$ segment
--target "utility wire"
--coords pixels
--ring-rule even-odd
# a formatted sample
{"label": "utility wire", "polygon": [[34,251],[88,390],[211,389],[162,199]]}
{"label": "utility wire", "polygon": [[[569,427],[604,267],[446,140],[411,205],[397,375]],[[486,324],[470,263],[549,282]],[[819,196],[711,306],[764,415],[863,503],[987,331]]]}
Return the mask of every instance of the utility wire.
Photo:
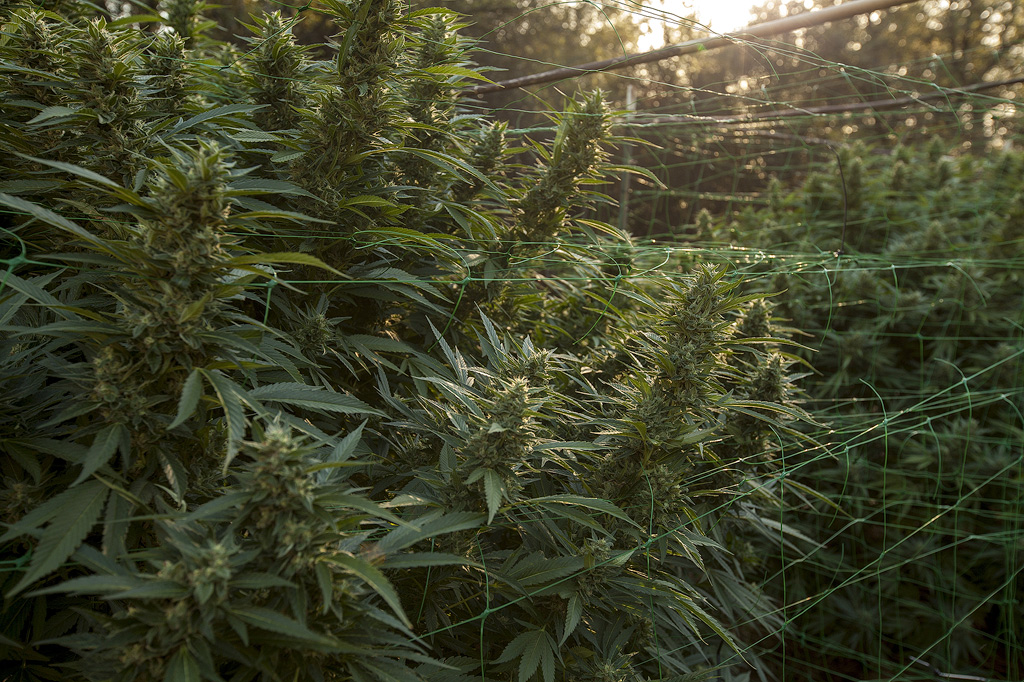
{"label": "utility wire", "polygon": [[884,10],[911,3],[918,0],[854,0],[835,6],[821,9],[747,27],[738,31],[696,39],[651,51],[573,66],[569,66],[499,82],[480,85],[467,89],[467,94],[480,95],[494,92],[521,88],[576,77],[590,73],[618,70],[641,64],[659,61],[686,54],[713,49],[743,42],[750,39],[771,36],[879,10]]}
{"label": "utility wire", "polygon": [[748,123],[755,121],[828,114],[901,107],[918,103],[932,99],[947,99],[950,95],[967,94],[1024,83],[1024,76],[1010,79],[980,82],[958,88],[943,88],[935,92],[914,96],[841,104],[793,108],[771,111],[763,111],[740,116],[721,117],[691,114],[643,116],[641,122],[634,122],[630,124],[637,127],[670,123],[699,121],[720,124]]}

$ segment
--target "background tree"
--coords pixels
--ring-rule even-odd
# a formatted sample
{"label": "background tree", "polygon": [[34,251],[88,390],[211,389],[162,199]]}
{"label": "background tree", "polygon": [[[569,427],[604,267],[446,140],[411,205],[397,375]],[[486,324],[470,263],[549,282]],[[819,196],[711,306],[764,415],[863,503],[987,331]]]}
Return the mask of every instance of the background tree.
{"label": "background tree", "polygon": [[[1014,111],[1022,86],[1018,81],[996,88],[973,91],[980,83],[1014,78],[1021,70],[1022,15],[1019,6],[995,2],[963,3],[922,2],[761,40],[744,41],[735,46],[679,58],[673,74],[662,77],[663,86],[654,85],[639,101],[649,127],[635,129],[655,145],[639,152],[638,163],[651,168],[659,167],[662,181],[674,191],[667,193],[637,184],[641,194],[632,215],[634,233],[663,232],[668,225],[692,223],[702,207],[716,213],[737,212],[748,202],[763,203],[772,177],[784,179],[836,158],[832,150],[855,140],[892,145],[926,141],[936,134],[958,142],[957,153],[1001,147],[1019,135]],[[812,10],[812,5],[769,3],[755,10],[755,23]],[[656,104],[657,108],[645,110],[645,103]]]}

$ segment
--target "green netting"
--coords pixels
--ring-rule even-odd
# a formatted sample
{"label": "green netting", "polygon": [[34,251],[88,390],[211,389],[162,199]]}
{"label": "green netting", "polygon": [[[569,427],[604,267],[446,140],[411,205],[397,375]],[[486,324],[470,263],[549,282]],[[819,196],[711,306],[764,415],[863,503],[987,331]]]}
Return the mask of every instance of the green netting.
{"label": "green netting", "polygon": [[[767,556],[756,551],[750,560],[763,568],[763,586],[775,599],[780,625],[749,650],[770,660],[781,680],[1018,679],[1024,674],[1022,529],[1024,310],[1019,136],[1019,80],[962,82],[963,66],[991,57],[991,46],[968,44],[954,54],[901,54],[898,62],[847,64],[803,50],[791,37],[739,43],[728,51],[679,59],[671,68],[681,77],[695,67],[696,84],[651,83],[642,72],[598,77],[621,96],[624,83],[637,87],[636,112],[622,115],[622,127],[645,143],[631,148],[631,161],[652,171],[664,185],[634,177],[627,206],[608,206],[603,218],[625,220],[637,240],[631,256],[638,269],[679,261],[726,260],[757,290],[776,293],[772,318],[797,330],[813,373],[801,380],[811,410],[830,426],[811,435],[825,447],[813,450],[790,444],[778,479],[814,489],[822,498],[783,487],[786,506],[778,521],[812,541],[784,543]],[[727,80],[699,84],[700,62],[721,58]],[[1015,57],[988,73],[1013,73]],[[874,14],[859,25],[889,21]],[[935,4],[923,7],[929,18],[938,16]],[[527,114],[506,112],[521,124]]]}
{"label": "green netting", "polygon": [[[778,472],[763,485],[782,500],[775,537],[748,538],[733,547],[759,578],[754,590],[739,579],[730,584],[733,621],[744,629],[743,609],[759,610],[741,654],[764,662],[763,673],[784,680],[1024,679],[1024,184],[1016,99],[1022,90],[1010,77],[1020,65],[1021,43],[1009,43],[991,60],[992,44],[973,44],[945,54],[901,54],[899,61],[852,65],[802,49],[803,36],[784,36],[769,40],[736,40],[736,46],[615,74],[581,77],[492,105],[466,99],[464,109],[510,119],[514,133],[544,141],[553,130],[532,108],[538,97],[598,84],[609,89],[626,110],[625,85],[636,86],[635,111],[620,115],[618,132],[635,137],[627,161],[651,172],[632,178],[625,205],[603,202],[592,217],[628,226],[633,243],[591,252],[585,244],[535,243],[548,252],[512,264],[502,281],[563,284],[565,252],[607,267],[604,281],[613,285],[605,309],[595,308],[594,326],[616,299],[618,282],[654,273],[682,279],[694,262],[726,263],[748,291],[773,294],[764,319],[789,331],[807,368],[794,380],[804,393],[803,404],[824,426],[804,428],[803,439],[778,433],[783,452]],[[467,268],[463,277],[420,278],[423,283],[456,285],[458,299],[442,335],[455,319],[465,288],[497,281]],[[484,622],[534,594],[529,591],[518,599],[487,607],[472,619],[418,634],[425,639],[468,622]],[[343,288],[395,282],[391,278],[291,280],[281,276],[280,284],[336,284]],[[723,679],[746,679],[736,656],[718,642]],[[651,539],[632,552],[656,553],[660,539],[702,519],[656,536],[651,487]],[[437,245],[452,262],[470,263],[483,252]],[[25,258],[25,248],[5,260],[6,276],[23,265],[51,267]],[[275,283],[248,286],[271,313]],[[821,47],[852,30],[845,23],[815,36]],[[689,650],[662,650],[655,633],[654,661],[663,655],[687,661]],[[613,9],[660,22],[665,17],[625,4]],[[964,65],[992,62],[969,83]],[[297,243],[315,233],[295,229],[280,237]],[[1004,85],[981,89],[986,77],[1003,74]],[[623,559],[616,553],[586,570],[594,571]],[[887,21],[873,16],[857,24],[861,30]],[[617,198],[621,186],[601,186],[596,191]],[[359,248],[361,234],[338,234]],[[481,679],[488,679],[480,641]]]}

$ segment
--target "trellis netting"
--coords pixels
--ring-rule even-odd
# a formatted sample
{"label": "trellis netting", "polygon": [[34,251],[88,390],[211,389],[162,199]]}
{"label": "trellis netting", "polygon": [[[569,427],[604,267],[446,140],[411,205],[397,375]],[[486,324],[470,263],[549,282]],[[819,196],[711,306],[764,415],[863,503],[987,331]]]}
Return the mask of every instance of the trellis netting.
{"label": "trellis netting", "polygon": [[[257,361],[242,360],[239,383],[220,383],[231,363],[211,364],[207,441],[232,440],[259,403],[287,394],[321,412],[291,425],[332,443],[330,468],[360,467],[357,492],[392,507],[364,537],[348,527],[344,557],[371,586],[344,582],[353,610],[398,641],[401,623],[377,605],[404,606],[416,637],[397,644],[403,667],[447,646],[447,669],[416,668],[430,679],[604,680],[1023,680],[1024,676],[1024,160],[1020,111],[1023,21],[1016,3],[925,1],[770,37],[731,36],[727,46],[606,73],[576,76],[496,100],[449,92],[468,73],[447,19],[423,30],[416,47],[425,88],[374,82],[377,72],[337,61],[311,64],[288,41],[288,18],[263,18],[242,48],[186,58],[199,16],[180,17],[179,36],[154,31],[146,68],[126,90],[176,92],[190,116],[148,111],[161,145],[159,192],[199,178],[244,208],[234,239],[274,255],[303,250],[267,284],[249,255],[231,257],[249,270],[232,272],[224,255],[209,286],[238,286],[223,302],[295,332],[296,346],[271,348],[288,390],[256,384]],[[613,488],[618,470],[597,455],[613,441],[621,404],[648,409],[641,424],[671,430],[681,424],[659,423],[656,388],[630,376],[647,353],[675,371],[687,353],[661,357],[656,328],[625,329],[631,345],[595,347],[593,330],[630,317],[618,309],[659,302],[659,292],[626,286],[656,277],[675,293],[730,286],[751,297],[719,339],[713,360],[715,399],[740,406],[740,420],[708,407],[693,439],[676,446],[711,453],[683,477],[659,464],[637,478],[645,487],[631,499],[598,498],[585,473]],[[617,105],[618,162],[631,167],[618,183],[583,179],[587,197],[571,214],[528,212],[531,193],[502,194],[520,178],[560,191],[559,179],[544,175],[572,122],[596,116],[587,98],[552,125],[536,102],[597,86]],[[124,227],[85,204],[61,204],[61,216],[27,202],[71,181],[47,178],[3,185],[12,242],[0,295],[26,265],[47,285],[54,263],[28,257],[27,245],[46,244],[63,215]],[[576,392],[563,403],[527,383],[566,359],[506,338],[481,311],[505,283],[519,287],[519,299],[587,300],[582,311],[537,306],[535,337],[593,361],[564,382]],[[154,224],[143,174],[118,176],[140,158],[129,148],[119,157],[70,145],[63,149],[77,164],[18,156],[25,173],[71,173],[78,189],[112,193]],[[471,447],[507,430],[509,450],[530,442],[529,462],[502,480],[491,468],[459,489],[452,477]],[[356,119],[372,109],[396,140],[352,130],[334,169],[292,163],[314,144],[330,145],[326,112]],[[445,527],[419,553],[402,554],[436,518],[398,517],[422,504],[431,483],[445,492],[444,505],[470,497],[484,512]],[[654,623],[655,600],[702,598],[718,608],[681,646]],[[621,633],[599,628],[584,610],[582,593],[598,602],[620,572],[648,597],[620,616]],[[670,536],[689,552],[684,559],[721,576],[684,595],[667,589],[672,564],[651,571]],[[699,24],[632,3],[605,6],[680,41],[705,35]],[[248,182],[211,146],[189,156],[179,149],[224,132],[236,151],[277,179]],[[469,152],[440,130],[472,113],[504,118]],[[103,25],[77,39],[109,62],[138,60],[134,36],[106,45]],[[10,128],[59,139],[50,119],[79,123],[77,110],[38,106],[40,120],[17,120]],[[486,232],[516,212],[574,226],[574,238],[526,225],[501,237]],[[307,77],[261,73],[247,63],[292,64],[324,76],[313,93],[288,90]],[[318,402],[330,376],[302,353],[358,378],[334,403]],[[612,547],[596,517],[643,533],[639,548]],[[336,3],[331,12],[356,35],[371,3]],[[773,515],[735,533],[731,521],[755,514],[747,499],[774,500]],[[355,436],[317,431],[329,411],[372,416],[343,425]],[[517,153],[538,168],[498,163],[501,136],[525,140]],[[446,338],[477,344],[491,365],[471,368]],[[231,103],[276,88],[303,106]],[[60,50],[49,44],[31,73],[65,74],[73,65],[46,61]],[[527,606],[566,630],[561,639],[522,620]],[[338,280],[311,266],[313,253],[352,266]],[[118,278],[113,257],[90,255],[79,267]],[[422,404],[391,395],[388,376],[424,391]],[[522,540],[574,550],[553,558],[508,544]],[[369,82],[377,101],[323,94]],[[485,626],[516,637],[486,657]],[[519,499],[516,478],[563,492]],[[498,408],[520,412],[518,427],[482,423]],[[498,219],[459,209],[456,197],[475,196]],[[12,110],[54,84],[27,80]],[[310,636],[293,603],[284,635]],[[804,3],[763,8],[762,20],[802,12]],[[291,299],[291,286],[326,292],[318,301]],[[88,371],[127,372],[100,353]],[[596,533],[581,541],[557,524],[567,520]],[[335,334],[357,326],[380,312],[374,333]],[[617,224],[629,235],[609,243],[575,237],[614,233]],[[438,178],[447,183],[435,206],[422,199]],[[751,348],[764,349],[765,364],[748,377]],[[4,574],[24,572],[29,553],[4,563]],[[178,427],[192,416],[183,408],[161,416]],[[399,41],[373,47],[399,63]],[[607,377],[620,393],[608,398],[592,377]],[[420,267],[414,275],[388,266],[404,258]],[[333,297],[345,300],[350,317],[332,316]],[[429,236],[403,219],[426,214]],[[429,339],[419,351],[395,329]],[[675,527],[655,534],[655,519],[681,519]],[[677,308],[666,307],[657,329],[671,327]],[[206,472],[204,495],[216,495],[216,473]],[[284,9],[316,19],[316,4]],[[713,487],[723,502],[689,499]],[[534,425],[567,423],[557,438]],[[751,421],[772,427],[742,441]],[[114,137],[103,122],[82,134]],[[727,621],[737,645],[710,624]],[[76,280],[58,293],[73,297],[84,285]],[[172,169],[188,160],[195,172],[187,178]],[[116,131],[133,140],[130,114]],[[12,340],[10,356],[36,352]],[[254,632],[267,612],[249,610]],[[580,427],[572,410],[597,416]],[[423,19],[391,10],[411,27]],[[43,28],[54,18],[40,13],[30,18]],[[49,301],[40,288],[17,294]],[[289,225],[262,231],[264,218]],[[626,651],[598,661],[592,652]],[[109,492],[90,479],[97,500]],[[238,356],[256,348],[248,335]]]}
{"label": "trellis netting", "polygon": [[[618,95],[620,131],[636,139],[620,157],[651,171],[657,179],[634,177],[605,193],[625,202],[607,204],[599,212],[606,221],[628,226],[635,242],[619,260],[636,272],[706,261],[727,263],[748,290],[773,294],[753,324],[766,337],[772,328],[789,328],[807,372],[797,382],[806,392],[806,407],[828,426],[810,433],[817,446],[787,441],[776,479],[784,501],[777,544],[752,543],[749,561],[757,565],[782,625],[752,646],[782,680],[1024,680],[1024,230],[1024,151],[1021,147],[1021,9],[995,3],[929,3],[869,14],[799,32],[758,39],[737,36],[728,48],[532,88],[534,96],[598,83]],[[513,123],[530,130],[529,98],[504,95],[501,103]],[[637,8],[654,26],[690,24]],[[762,10],[762,19],[780,16],[777,3]],[[542,122],[531,131],[544,137]]]}

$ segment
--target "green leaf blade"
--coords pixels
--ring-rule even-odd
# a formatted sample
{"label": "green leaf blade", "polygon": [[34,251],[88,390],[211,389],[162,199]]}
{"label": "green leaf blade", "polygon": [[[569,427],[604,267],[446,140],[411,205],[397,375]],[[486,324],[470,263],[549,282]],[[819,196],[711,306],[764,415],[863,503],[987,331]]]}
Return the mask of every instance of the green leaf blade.
{"label": "green leaf blade", "polygon": [[260,400],[277,402],[298,407],[303,407],[344,414],[367,414],[379,416],[387,416],[385,413],[350,395],[327,390],[322,388],[299,383],[281,382],[258,387],[248,391],[249,395]]}
{"label": "green leaf blade", "polygon": [[201,682],[200,670],[198,663],[185,646],[181,646],[168,663],[165,671],[164,682]]}
{"label": "green leaf blade", "polygon": [[107,463],[116,451],[122,438],[128,437],[126,428],[120,424],[114,424],[106,427],[95,436],[92,444],[86,454],[82,466],[82,470],[70,487],[76,486],[85,480]]}
{"label": "green leaf blade", "polygon": [[110,490],[103,482],[93,480],[67,490],[58,496],[62,513],[56,516],[43,531],[26,573],[16,585],[7,592],[8,597],[14,596],[36,581],[57,569],[80,545],[99,519]]}
{"label": "green leaf blade", "polygon": [[171,430],[182,424],[193,414],[199,403],[202,393],[202,375],[198,369],[193,369],[184,383],[175,418],[167,427],[167,430]]}
{"label": "green leaf blade", "polygon": [[332,647],[336,644],[333,638],[313,632],[297,621],[279,612],[263,607],[237,607],[229,609],[229,613],[245,623],[262,630],[282,635],[311,644],[323,647]]}
{"label": "green leaf blade", "polygon": [[347,554],[337,554],[326,559],[337,564],[349,572],[357,576],[369,585],[390,607],[406,627],[412,627],[411,623],[405,613],[397,593],[386,577],[376,568],[366,561],[355,556]]}

